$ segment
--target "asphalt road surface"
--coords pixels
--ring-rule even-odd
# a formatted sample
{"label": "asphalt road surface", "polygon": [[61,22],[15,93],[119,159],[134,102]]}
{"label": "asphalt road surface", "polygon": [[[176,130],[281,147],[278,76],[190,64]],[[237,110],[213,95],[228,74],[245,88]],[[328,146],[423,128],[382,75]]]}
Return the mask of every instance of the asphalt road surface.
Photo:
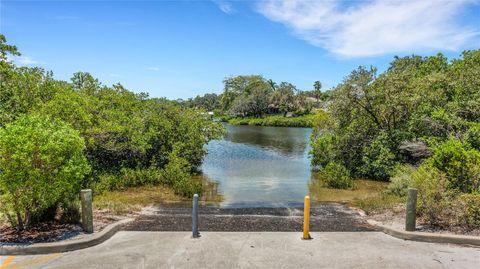
{"label": "asphalt road surface", "polygon": [[[207,207],[200,207],[199,214],[199,227],[200,231],[251,232],[266,231],[281,231],[285,232],[302,231],[303,227],[303,208],[229,208]],[[373,231],[373,228],[355,211],[341,204],[332,204],[315,205],[311,209],[310,230],[322,232],[347,231]],[[174,208],[158,207],[150,214],[140,216],[130,225],[125,228],[125,230],[132,231],[191,231],[192,227],[191,220],[191,208]]]}

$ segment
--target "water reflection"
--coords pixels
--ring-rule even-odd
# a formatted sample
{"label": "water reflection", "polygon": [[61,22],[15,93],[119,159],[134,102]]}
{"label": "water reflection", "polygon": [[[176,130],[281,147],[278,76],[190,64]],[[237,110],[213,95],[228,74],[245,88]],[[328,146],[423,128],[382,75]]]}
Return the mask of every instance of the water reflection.
{"label": "water reflection", "polygon": [[193,177],[194,180],[199,181],[202,183],[203,192],[200,198],[200,201],[204,204],[214,205],[218,205],[224,200],[223,196],[219,191],[219,182],[210,180],[205,174],[201,175],[197,175]]}
{"label": "water reflection", "polygon": [[223,196],[222,206],[229,207],[275,206],[289,205],[301,202],[308,191],[307,185],[310,178],[310,169],[308,155],[308,139],[312,130],[305,128],[261,127],[251,126],[236,126],[226,125],[227,132],[224,139],[210,142],[207,146],[208,153],[201,168],[205,177],[212,181],[220,183],[215,192],[220,192]]}
{"label": "water reflection", "polygon": [[242,144],[250,145],[261,148],[275,151],[287,156],[290,156],[295,158],[304,154],[305,150],[308,146],[311,129],[307,128],[297,128],[275,127],[243,126],[239,126],[225,125],[227,131],[224,140]]}

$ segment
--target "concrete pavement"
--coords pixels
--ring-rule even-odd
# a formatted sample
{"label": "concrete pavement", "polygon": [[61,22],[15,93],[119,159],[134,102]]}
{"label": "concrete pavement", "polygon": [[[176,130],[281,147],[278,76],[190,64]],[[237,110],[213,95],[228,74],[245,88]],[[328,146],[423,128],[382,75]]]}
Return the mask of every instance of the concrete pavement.
{"label": "concrete pavement", "polygon": [[297,232],[204,232],[200,239],[192,239],[189,232],[119,232],[108,241],[91,248],[59,254],[28,256],[0,257],[0,268],[8,263],[8,268],[188,268],[480,268],[480,248],[475,248],[444,244],[424,243],[400,240],[378,232],[332,232],[312,233],[313,240],[305,241],[300,239],[301,234]]}

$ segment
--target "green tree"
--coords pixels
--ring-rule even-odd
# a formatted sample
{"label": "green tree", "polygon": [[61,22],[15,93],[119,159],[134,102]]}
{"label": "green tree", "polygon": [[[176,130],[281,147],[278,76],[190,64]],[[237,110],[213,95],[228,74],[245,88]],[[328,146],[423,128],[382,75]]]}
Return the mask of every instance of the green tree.
{"label": "green tree", "polygon": [[272,91],[275,91],[277,89],[277,85],[276,82],[271,79],[268,79],[267,82],[270,86]]}
{"label": "green tree", "polygon": [[39,115],[30,115],[22,117],[0,130],[0,189],[1,197],[0,208],[10,221],[17,229],[22,230],[29,226],[33,217],[40,214],[46,209],[59,203],[70,199],[79,193],[83,177],[88,172],[89,167],[83,152],[85,148],[84,142],[79,133],[63,122]]}
{"label": "green tree", "polygon": [[388,136],[384,133],[380,133],[371,143],[364,147],[363,157],[362,159],[364,164],[361,168],[364,176],[368,178],[383,180],[388,180],[394,171],[395,166],[396,162],[396,157],[391,148],[392,146]]}
{"label": "green tree", "polygon": [[480,92],[480,50],[473,50],[471,51],[465,51],[460,59],[454,59],[448,69],[447,77],[451,78],[448,84],[449,91],[447,92],[448,96],[451,100],[448,105],[448,106],[453,113],[459,117],[468,121],[479,122],[480,118]]}
{"label": "green tree", "polygon": [[186,107],[201,109],[204,109],[208,111],[212,111],[216,109],[220,108],[220,97],[216,94],[212,93],[210,94],[208,93],[202,96],[198,95],[194,98],[193,99],[189,99],[186,103]]}
{"label": "green tree", "polygon": [[85,91],[90,95],[95,95],[101,86],[101,83],[90,74],[87,72],[76,72],[71,79],[72,84],[75,90]]}
{"label": "green tree", "polygon": [[6,43],[6,37],[2,34],[0,34],[0,62],[5,62],[8,60],[7,56],[9,55],[16,56],[20,56],[20,53],[15,45],[10,45]]}
{"label": "green tree", "polygon": [[241,95],[247,96],[251,93],[253,89],[258,88],[270,88],[270,86],[262,76],[254,75],[247,76],[235,76],[224,79],[224,90],[221,101],[223,110],[228,111],[233,103],[234,100]]}
{"label": "green tree", "polygon": [[2,65],[0,69],[0,127],[13,121],[22,114],[30,113],[36,109],[43,103],[51,99],[59,89],[66,86],[64,82],[54,80],[52,72],[46,72],[40,68],[17,67],[12,65]]}
{"label": "green tree", "polygon": [[278,86],[276,91],[271,94],[271,98],[270,104],[274,107],[285,116],[289,112],[295,111],[295,92],[297,91],[296,87],[292,84],[287,82],[281,82]]}
{"label": "green tree", "polygon": [[[397,163],[414,162],[418,163],[429,156],[429,150],[424,148],[421,158],[410,158],[407,151],[399,149],[405,145],[428,145],[430,149],[446,140],[451,136],[463,138],[475,147],[475,129],[471,127],[479,121],[478,107],[479,93],[480,51],[468,51],[463,53],[461,58],[449,62],[442,54],[428,57],[413,56],[403,57],[395,57],[386,71],[378,75],[375,68],[360,67],[355,70],[330,92],[328,108],[335,123],[332,131],[336,138],[333,156],[347,168],[354,177],[368,177],[388,179],[392,168]],[[319,136],[312,136],[312,145],[324,145],[316,142]]]}

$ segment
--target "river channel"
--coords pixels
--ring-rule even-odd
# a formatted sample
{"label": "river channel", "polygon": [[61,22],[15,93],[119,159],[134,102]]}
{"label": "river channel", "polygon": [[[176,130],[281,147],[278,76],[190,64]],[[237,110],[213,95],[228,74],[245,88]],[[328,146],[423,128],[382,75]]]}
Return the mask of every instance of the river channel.
{"label": "river channel", "polygon": [[225,125],[226,133],[223,139],[211,141],[206,147],[208,153],[201,167],[203,178],[210,183],[205,190],[205,196],[221,195],[222,199],[219,205],[223,207],[291,207],[302,206],[304,195],[311,195],[314,201],[327,202],[348,202],[373,195],[383,188],[383,183],[364,180],[357,182],[358,187],[356,191],[346,190],[335,190],[324,188],[316,173],[311,172],[309,153],[309,140],[311,133],[311,128],[266,127],[256,126],[239,126]]}

